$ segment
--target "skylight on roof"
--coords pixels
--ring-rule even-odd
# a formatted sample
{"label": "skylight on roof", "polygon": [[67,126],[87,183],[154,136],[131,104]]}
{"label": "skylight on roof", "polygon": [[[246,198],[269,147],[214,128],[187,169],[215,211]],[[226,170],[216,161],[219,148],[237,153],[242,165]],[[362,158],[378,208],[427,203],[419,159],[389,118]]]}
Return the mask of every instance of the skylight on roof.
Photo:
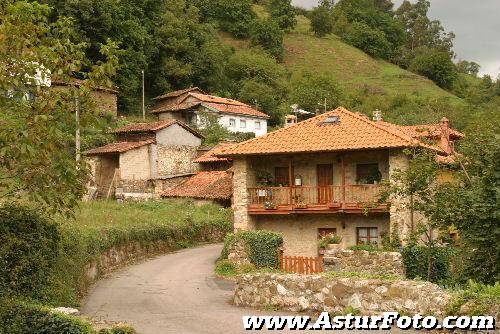
{"label": "skylight on roof", "polygon": [[321,124],[329,125],[332,124],[339,124],[340,122],[340,116],[338,115],[332,115],[330,116],[329,116],[322,121],[321,120]]}

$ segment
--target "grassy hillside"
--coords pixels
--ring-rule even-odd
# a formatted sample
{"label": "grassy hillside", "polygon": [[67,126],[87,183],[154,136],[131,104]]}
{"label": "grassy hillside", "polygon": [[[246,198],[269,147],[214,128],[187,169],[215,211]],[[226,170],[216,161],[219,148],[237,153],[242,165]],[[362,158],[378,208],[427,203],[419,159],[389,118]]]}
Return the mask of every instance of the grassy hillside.
{"label": "grassy hillside", "polygon": [[[285,54],[284,65],[290,72],[292,76],[297,75],[303,71],[316,72],[329,72],[335,76],[348,92],[361,88],[375,95],[389,95],[406,94],[431,99],[446,99],[453,104],[462,104],[462,100],[454,95],[440,88],[430,80],[426,78],[405,70],[395,65],[383,60],[374,59],[362,51],[343,42],[335,35],[331,35],[321,38],[316,37],[311,33],[309,20],[303,16],[297,16],[298,24],[294,31],[286,34],[284,40]],[[221,33],[222,40],[237,49],[249,47],[249,42],[244,40],[236,40],[227,34]],[[254,10],[259,17],[268,16],[263,7],[255,5]]]}

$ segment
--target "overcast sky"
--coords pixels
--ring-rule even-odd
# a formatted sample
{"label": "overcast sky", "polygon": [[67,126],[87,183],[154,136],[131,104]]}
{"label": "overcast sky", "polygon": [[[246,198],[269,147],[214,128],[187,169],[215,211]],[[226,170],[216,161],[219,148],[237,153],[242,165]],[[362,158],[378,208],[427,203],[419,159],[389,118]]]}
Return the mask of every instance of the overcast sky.
{"label": "overcast sky", "polygon": [[[457,60],[463,59],[476,62],[481,65],[480,74],[489,74],[495,79],[500,72],[500,0],[431,0],[431,7],[429,13],[430,19],[439,19],[443,25],[446,31],[453,31],[456,35],[454,42],[454,49],[457,55]],[[306,8],[311,8],[317,4],[318,0],[292,0],[293,4]],[[404,0],[393,0],[397,8]]]}

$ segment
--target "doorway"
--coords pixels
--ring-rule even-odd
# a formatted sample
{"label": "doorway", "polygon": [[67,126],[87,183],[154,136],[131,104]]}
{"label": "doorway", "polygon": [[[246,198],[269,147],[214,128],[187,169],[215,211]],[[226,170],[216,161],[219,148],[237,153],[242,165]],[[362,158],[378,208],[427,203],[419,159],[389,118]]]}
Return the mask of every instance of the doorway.
{"label": "doorway", "polygon": [[331,186],[333,185],[333,164],[317,164],[317,175],[318,197],[318,204],[325,204],[333,202],[333,190]]}

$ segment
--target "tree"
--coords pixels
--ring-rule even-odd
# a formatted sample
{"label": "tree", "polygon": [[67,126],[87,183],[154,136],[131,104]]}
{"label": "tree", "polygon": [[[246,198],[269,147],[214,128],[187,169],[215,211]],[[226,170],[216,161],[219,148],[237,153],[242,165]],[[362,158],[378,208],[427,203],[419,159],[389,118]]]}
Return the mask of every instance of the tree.
{"label": "tree", "polygon": [[[101,45],[101,56],[104,60],[93,64],[85,58],[85,43],[76,44],[68,38],[75,33],[70,20],[61,18],[49,24],[50,8],[36,2],[30,3],[19,1],[5,7],[0,26],[0,100],[0,197],[6,202],[30,203],[41,211],[52,213],[69,213],[84,194],[88,171],[84,163],[75,161],[75,146],[74,135],[76,126],[74,112],[76,99],[80,100],[81,114],[81,126],[86,127],[94,121],[96,113],[87,97],[92,86],[111,85],[109,77],[114,75],[118,61],[115,44]],[[70,83],[75,72],[88,79],[82,86],[62,90],[47,88],[49,81],[56,78]]]}
{"label": "tree", "polygon": [[291,2],[291,0],[271,0],[269,6],[271,17],[275,19],[281,29],[285,31],[289,31],[294,29],[297,23],[297,21],[295,17],[296,11]]}
{"label": "tree", "polygon": [[436,50],[430,50],[427,52],[417,55],[411,63],[409,69],[414,72],[425,76],[435,82],[439,86],[443,88],[451,88],[456,77],[456,67],[450,58],[448,53]]}
{"label": "tree", "polygon": [[305,110],[314,113],[318,109],[322,112],[324,107],[323,105],[326,98],[326,109],[331,110],[339,106],[343,98],[343,93],[342,89],[338,84],[338,80],[331,74],[323,72],[318,73],[314,72],[304,72],[297,76],[293,77],[291,81],[291,91],[289,99],[291,103],[297,104]]}
{"label": "tree", "polygon": [[453,40],[455,35],[451,32],[446,33],[439,20],[430,20],[427,15],[430,5],[430,1],[426,0],[419,0],[413,4],[409,1],[405,0],[395,12],[397,19],[403,24],[406,34],[406,42],[399,60],[398,64],[406,68],[410,65],[411,60],[416,54],[420,48],[434,49],[448,53],[450,58],[454,55],[452,50],[453,46]]}
{"label": "tree", "polygon": [[211,113],[205,112],[200,114],[199,113],[200,121],[199,125],[197,127],[199,132],[203,134],[204,137],[203,144],[207,146],[212,146],[217,144],[222,141],[229,140],[239,142],[247,140],[255,137],[254,133],[252,132],[245,133],[241,132],[232,132],[220,124],[218,115]]}
{"label": "tree", "polygon": [[284,56],[283,37],[283,32],[280,28],[277,22],[273,19],[266,19],[256,20],[251,30],[250,37],[251,35],[250,41],[252,46],[261,46],[271,55],[279,61],[282,61]]}
{"label": "tree", "polygon": [[456,157],[461,163],[461,167],[456,175],[456,182],[442,185],[436,193],[437,206],[441,210],[436,210],[432,216],[443,228],[454,227],[459,231],[460,245],[462,252],[460,267],[462,281],[473,279],[486,283],[493,283],[500,280],[500,249],[497,244],[500,237],[499,223],[500,219],[500,135],[498,131],[500,127],[500,118],[493,112],[485,115],[474,121],[460,147],[461,155]]}
{"label": "tree", "polygon": [[333,5],[330,1],[326,0],[322,0],[319,6],[313,8],[310,15],[311,29],[315,35],[320,37],[324,36],[333,32],[334,23],[333,16]]}
{"label": "tree", "polygon": [[235,37],[240,38],[246,38],[249,34],[251,26],[256,18],[256,14],[252,10],[252,0],[241,0],[237,1],[229,0],[193,0],[194,5],[200,8],[203,18],[207,21],[216,21],[220,25],[221,29],[230,33]]}
{"label": "tree", "polygon": [[267,84],[254,79],[246,79],[241,82],[239,91],[237,97],[240,100],[254,106],[259,110],[265,113],[271,117],[270,126],[280,124],[284,117],[282,105],[284,102],[284,98],[283,93],[273,89],[272,87]]}
{"label": "tree", "polygon": [[456,64],[458,72],[468,74],[477,77],[478,74],[480,69],[480,65],[472,61],[461,60]]}
{"label": "tree", "polygon": [[382,31],[372,28],[366,24],[361,22],[354,22],[348,30],[348,34],[346,40],[348,43],[362,50],[373,57],[388,59],[392,52],[392,48],[385,35]]}
{"label": "tree", "polygon": [[230,49],[219,41],[217,34],[211,25],[200,22],[199,11],[196,7],[189,5],[183,0],[171,1],[171,5],[165,8],[165,13],[158,18],[159,23],[155,33],[156,39],[156,51],[149,64],[149,75],[153,91],[158,94],[174,89],[180,89],[191,86],[198,86],[209,91],[216,91],[224,88],[226,84],[224,72],[224,68],[230,53]]}

